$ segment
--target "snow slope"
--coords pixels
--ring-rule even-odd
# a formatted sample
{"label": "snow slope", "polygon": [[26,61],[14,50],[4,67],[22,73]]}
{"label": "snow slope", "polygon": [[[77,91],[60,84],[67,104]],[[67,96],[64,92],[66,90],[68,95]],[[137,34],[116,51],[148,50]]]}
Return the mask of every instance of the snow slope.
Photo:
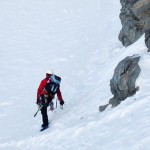
{"label": "snow slope", "polygon": [[[150,132],[149,124],[150,106],[149,100],[150,98],[149,89],[150,91],[149,80],[150,73],[148,67],[150,63],[150,56],[144,43],[144,37],[128,48],[123,48],[117,37],[121,27],[119,18],[120,6],[119,0],[114,1],[110,0],[106,1],[98,0],[94,0],[90,1],[84,0],[77,1],[73,0],[18,0],[0,0],[0,81],[1,85],[0,90],[0,150],[36,150],[51,149],[58,150],[62,149],[67,150],[149,150]],[[136,84],[141,87],[137,94],[123,102],[117,107],[112,110],[109,106],[102,114],[98,110],[99,106],[107,103],[112,96],[110,91],[109,82],[113,75],[114,69],[121,60],[127,56],[137,54],[141,55],[140,66],[142,71]],[[49,119],[51,122],[50,128],[40,134],[41,117],[40,112],[35,119],[33,116],[37,109],[35,104],[36,98],[36,93],[39,83],[45,76],[45,71],[52,67],[54,72],[62,77],[61,89],[65,103],[64,110],[57,109],[55,112],[49,112]]]}

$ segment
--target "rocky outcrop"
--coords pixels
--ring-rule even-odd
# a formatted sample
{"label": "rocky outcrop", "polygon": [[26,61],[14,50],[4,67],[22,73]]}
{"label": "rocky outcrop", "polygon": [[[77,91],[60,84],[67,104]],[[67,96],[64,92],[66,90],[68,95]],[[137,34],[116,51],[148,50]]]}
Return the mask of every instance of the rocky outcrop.
{"label": "rocky outcrop", "polygon": [[138,87],[135,87],[135,83],[138,76],[140,72],[140,68],[138,64],[140,57],[135,55],[131,57],[127,56],[125,59],[121,61],[115,69],[113,77],[110,81],[110,83],[111,91],[114,96],[114,97],[110,99],[109,104],[113,105],[111,106],[113,107],[117,106],[120,102],[124,100],[128,97],[134,95],[138,89]]}
{"label": "rocky outcrop", "polygon": [[121,22],[122,24],[122,28],[119,35],[119,39],[125,47],[126,47],[132,44],[136,41],[145,33],[145,43],[148,48],[148,51],[150,51],[150,0],[120,0],[122,7],[120,15]]}
{"label": "rocky outcrop", "polygon": [[139,87],[136,87],[135,84],[137,78],[141,70],[138,64],[139,60],[140,60],[140,56],[136,55],[128,57],[127,57],[119,63],[115,69],[113,77],[110,81],[110,83],[111,91],[114,96],[114,97],[110,99],[108,104],[104,105],[99,107],[99,111],[104,111],[109,104],[113,107],[117,106],[119,104],[128,97],[132,96],[133,95],[138,91]]}
{"label": "rocky outcrop", "polygon": [[149,25],[145,28],[145,43],[148,48],[148,52],[150,52],[150,22],[146,23]]}
{"label": "rocky outcrop", "polygon": [[140,0],[134,4],[132,10],[134,14],[140,21],[143,27],[143,29],[145,33],[145,43],[148,48],[148,51],[150,51],[150,0]]}
{"label": "rocky outcrop", "polygon": [[133,6],[138,0],[120,0],[122,6],[120,16],[121,21],[122,25],[122,29],[121,30],[118,39],[119,37],[119,39],[125,47],[126,47],[132,44],[136,41],[143,35],[144,31],[143,32],[143,27],[140,21],[135,15],[132,10]]}

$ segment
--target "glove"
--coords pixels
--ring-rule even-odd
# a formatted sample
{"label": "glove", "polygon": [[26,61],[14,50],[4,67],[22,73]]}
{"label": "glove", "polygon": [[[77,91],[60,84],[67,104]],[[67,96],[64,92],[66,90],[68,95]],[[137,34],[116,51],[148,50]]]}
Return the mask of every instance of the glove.
{"label": "glove", "polygon": [[64,101],[62,99],[60,102],[60,105],[64,105]]}
{"label": "glove", "polygon": [[36,104],[39,105],[39,98],[36,99]]}
{"label": "glove", "polygon": [[38,98],[37,99],[37,103],[36,101],[37,105],[43,105],[43,99],[44,95],[42,95]]}

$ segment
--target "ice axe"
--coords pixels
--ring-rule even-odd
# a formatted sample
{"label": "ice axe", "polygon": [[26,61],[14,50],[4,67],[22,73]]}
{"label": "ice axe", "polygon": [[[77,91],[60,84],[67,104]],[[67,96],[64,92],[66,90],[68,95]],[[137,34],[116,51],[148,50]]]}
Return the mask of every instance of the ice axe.
{"label": "ice axe", "polygon": [[36,117],[37,113],[40,111],[43,106],[44,105],[39,105],[37,112],[34,114],[34,117]]}

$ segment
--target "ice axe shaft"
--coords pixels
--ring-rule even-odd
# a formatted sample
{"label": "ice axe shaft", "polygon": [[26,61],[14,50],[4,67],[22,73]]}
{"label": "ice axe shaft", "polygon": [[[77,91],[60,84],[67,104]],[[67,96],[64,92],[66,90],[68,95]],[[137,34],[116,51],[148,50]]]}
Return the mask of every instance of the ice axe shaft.
{"label": "ice axe shaft", "polygon": [[34,117],[36,117],[37,113],[40,111],[43,106],[41,104],[38,108],[37,112],[34,114]]}
{"label": "ice axe shaft", "polygon": [[57,98],[56,100],[56,110],[57,108]]}

